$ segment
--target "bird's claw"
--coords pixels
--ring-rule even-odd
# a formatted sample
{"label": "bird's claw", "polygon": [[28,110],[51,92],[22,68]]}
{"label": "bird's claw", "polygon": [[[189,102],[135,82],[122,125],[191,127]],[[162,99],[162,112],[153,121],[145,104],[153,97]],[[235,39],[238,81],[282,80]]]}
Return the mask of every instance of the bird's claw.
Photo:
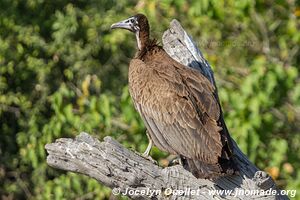
{"label": "bird's claw", "polygon": [[144,152],[142,155],[142,157],[152,162],[153,164],[158,165],[158,162],[151,157],[150,155],[146,155]]}
{"label": "bird's claw", "polygon": [[173,159],[169,162],[169,166],[179,165],[183,165],[182,161],[180,157],[177,157]]}

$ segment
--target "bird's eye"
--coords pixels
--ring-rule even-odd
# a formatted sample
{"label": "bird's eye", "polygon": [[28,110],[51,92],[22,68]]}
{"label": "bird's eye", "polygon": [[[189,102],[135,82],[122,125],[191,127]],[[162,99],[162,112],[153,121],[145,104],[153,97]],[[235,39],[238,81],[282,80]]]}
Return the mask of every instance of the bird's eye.
{"label": "bird's eye", "polygon": [[129,21],[132,23],[134,23],[134,20],[132,19]]}

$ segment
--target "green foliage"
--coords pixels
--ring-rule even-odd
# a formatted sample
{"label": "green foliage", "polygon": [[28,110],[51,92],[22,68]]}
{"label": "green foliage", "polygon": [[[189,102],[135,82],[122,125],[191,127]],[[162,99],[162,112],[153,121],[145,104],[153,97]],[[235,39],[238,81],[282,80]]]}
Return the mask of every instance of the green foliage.
{"label": "green foliage", "polygon": [[[256,165],[267,171],[274,177],[281,188],[300,190],[300,85],[299,73],[300,55],[299,51],[300,37],[300,7],[293,1],[275,1],[264,0],[251,1],[217,0],[185,1],[181,0],[145,1],[116,1],[102,0],[80,1],[12,0],[0,0],[0,194],[11,199],[104,199],[109,196],[110,190],[87,177],[55,170],[46,165],[46,153],[43,146],[61,137],[75,137],[81,130],[94,135],[101,139],[109,134],[126,146],[141,152],[147,147],[147,140],[144,127],[138,115],[134,110],[127,88],[127,75],[128,63],[135,50],[134,35],[120,31],[109,32],[110,24],[139,12],[147,14],[151,23],[153,37],[160,38],[172,18],[177,18],[192,36],[214,69],[226,121],[231,134],[242,149]],[[158,159],[163,159],[166,155],[156,149],[151,154]]]}

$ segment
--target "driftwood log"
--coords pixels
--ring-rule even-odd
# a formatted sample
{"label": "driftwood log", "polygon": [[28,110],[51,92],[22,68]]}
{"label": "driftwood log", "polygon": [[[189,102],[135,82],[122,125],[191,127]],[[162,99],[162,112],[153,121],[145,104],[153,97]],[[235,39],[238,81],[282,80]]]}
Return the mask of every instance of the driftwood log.
{"label": "driftwood log", "polygon": [[[52,167],[86,175],[97,180],[103,184],[111,188],[113,194],[123,194],[133,199],[288,199],[287,195],[281,195],[281,191],[277,189],[275,184],[271,177],[265,172],[261,171],[254,165],[249,160],[241,151],[234,141],[234,159],[240,171],[239,175],[220,178],[216,180],[197,179],[180,165],[163,168],[152,161],[143,157],[138,153],[127,149],[110,137],[106,137],[102,143],[86,133],[82,133],[74,139],[61,138],[50,144],[45,147],[48,153],[47,162]],[[178,21],[174,20],[170,23],[170,28],[163,34],[163,45],[168,54],[178,61],[185,65],[192,67],[198,70],[202,73],[215,85],[214,75],[209,65],[198,48],[182,27]]]}

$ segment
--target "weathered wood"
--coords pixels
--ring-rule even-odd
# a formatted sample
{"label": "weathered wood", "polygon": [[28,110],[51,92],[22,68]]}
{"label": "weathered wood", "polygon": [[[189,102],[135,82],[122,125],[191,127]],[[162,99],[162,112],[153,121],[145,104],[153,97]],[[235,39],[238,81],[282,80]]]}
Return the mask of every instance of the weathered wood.
{"label": "weathered wood", "polygon": [[[128,150],[111,138],[107,136],[102,143],[85,133],[82,133],[74,139],[59,139],[54,143],[45,145],[49,155],[46,162],[52,167],[69,171],[81,173],[91,177],[111,188],[116,193],[120,192],[123,193],[129,190],[134,194],[127,194],[131,199],[218,199],[222,198],[227,199],[288,199],[286,196],[265,194],[261,193],[254,195],[249,195],[249,192],[262,191],[276,191],[278,195],[281,190],[277,190],[274,182],[271,177],[264,172],[257,169],[240,150],[234,141],[234,159],[241,173],[236,176],[224,177],[214,180],[197,179],[180,165],[164,168],[158,166],[154,163],[135,152]],[[164,49],[175,59],[185,65],[193,67],[202,73],[215,85],[213,73],[209,65],[191,39],[183,29],[178,21],[173,20],[169,29],[164,34],[163,39]],[[181,195],[179,194],[168,194],[175,191],[185,193]],[[225,191],[232,194],[225,194]],[[148,194],[141,194],[143,192]]]}
{"label": "weathered wood", "polygon": [[184,65],[189,66],[193,68],[198,70],[205,76],[216,86],[215,83],[213,71],[208,63],[204,58],[203,55],[194,42],[191,37],[187,34],[178,21],[174,19],[171,21],[169,29],[165,31],[162,38],[163,42],[163,47],[166,52],[174,59]]}

